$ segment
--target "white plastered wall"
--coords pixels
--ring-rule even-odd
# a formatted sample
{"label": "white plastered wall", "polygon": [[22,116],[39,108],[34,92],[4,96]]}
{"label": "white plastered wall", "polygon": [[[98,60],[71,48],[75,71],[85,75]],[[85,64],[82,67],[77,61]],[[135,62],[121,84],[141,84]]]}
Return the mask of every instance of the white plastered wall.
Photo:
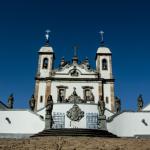
{"label": "white plastered wall", "polygon": [[[39,132],[43,130],[45,126],[45,122],[37,115],[28,110],[11,110],[9,111],[0,111],[1,116],[0,119],[0,133],[15,134],[34,134]],[[11,123],[7,123],[9,122],[5,119],[8,117]]]}
{"label": "white plastered wall", "polygon": [[[114,118],[111,122],[107,123],[107,127],[108,131],[114,134],[115,134],[120,137],[133,137],[137,135],[150,135],[150,112],[125,112],[121,114]],[[147,124],[146,126],[143,122],[142,122],[143,118]]]}
{"label": "white plastered wall", "polygon": [[[84,110],[84,116],[79,122],[77,121],[72,121],[68,118],[66,114],[67,114],[67,110],[68,112],[73,106],[73,104],[69,104],[57,103],[58,104],[54,104],[53,107],[53,113],[52,111],[53,115],[55,113],[64,113],[65,115],[65,128],[86,128],[86,114],[89,113],[97,113],[98,115],[98,109],[96,104],[78,104],[78,105],[83,112]],[[107,110],[105,112],[106,118],[107,118],[113,115],[113,113]],[[44,113],[45,113],[45,109],[43,109],[37,113],[40,115],[45,116]]]}
{"label": "white plastered wall", "polygon": [[[40,81],[39,84],[38,98],[37,103],[37,110],[41,109],[41,108],[45,107],[45,100],[46,86],[46,82],[44,81]],[[43,97],[43,101],[41,103],[40,100],[41,95]]]}
{"label": "white plastered wall", "polygon": [[[107,107],[110,111],[111,109],[111,87],[110,83],[107,83],[103,85],[104,94],[104,98],[106,109]],[[108,103],[106,103],[106,97],[108,97]]]}

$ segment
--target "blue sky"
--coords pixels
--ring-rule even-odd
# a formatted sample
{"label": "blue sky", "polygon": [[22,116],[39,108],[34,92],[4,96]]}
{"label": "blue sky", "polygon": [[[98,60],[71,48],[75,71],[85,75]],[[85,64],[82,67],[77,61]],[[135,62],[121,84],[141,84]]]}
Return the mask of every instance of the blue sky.
{"label": "blue sky", "polygon": [[95,67],[95,55],[100,42],[100,38],[99,31],[102,30],[105,32],[104,38],[106,46],[110,48],[113,54],[113,71],[115,79],[115,94],[121,98],[122,102],[122,109],[136,109],[137,103],[137,98],[139,94],[143,95],[145,105],[150,102],[150,68],[149,70],[150,62],[150,11],[149,7],[150,5],[148,0],[139,0],[134,1],[128,0],[102,0],[55,0],[20,0],[6,1],[2,0],[0,3],[0,70],[0,100],[6,102],[8,96],[12,93],[14,93],[15,101],[15,108],[26,108],[28,105],[28,101],[34,90],[34,86],[35,82],[34,79],[37,69],[38,54],[37,53],[40,47],[44,45],[44,33],[46,29],[50,29],[51,31],[50,41],[56,54],[55,66],[58,66],[61,57],[64,56],[67,60],[71,60],[73,53],[73,45],[79,45],[78,55],[81,61],[87,56],[90,60],[91,66]]}

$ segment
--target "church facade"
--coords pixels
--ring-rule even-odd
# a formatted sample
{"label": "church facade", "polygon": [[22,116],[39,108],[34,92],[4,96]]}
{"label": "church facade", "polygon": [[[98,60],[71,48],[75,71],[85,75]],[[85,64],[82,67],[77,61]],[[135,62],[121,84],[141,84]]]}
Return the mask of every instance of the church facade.
{"label": "church facade", "polygon": [[113,112],[114,112],[114,80],[112,72],[112,55],[110,49],[102,45],[97,50],[95,59],[96,69],[91,68],[87,57],[79,65],[77,56],[75,53],[72,59],[72,63],[68,63],[63,57],[61,60],[59,69],[54,67],[55,54],[53,48],[46,43],[46,45],[42,47],[39,51],[38,69],[37,74],[35,80],[35,87],[36,111],[46,106],[48,95],[52,95],[55,104],[70,104],[74,102],[72,95],[75,91],[78,96],[77,103],[82,104],[88,104],[90,105],[97,104],[101,96],[104,100],[107,108]]}
{"label": "church facade", "polygon": [[[149,119],[150,111],[150,106],[143,108],[142,98],[140,97],[140,104],[138,112],[132,111],[120,111],[120,100],[114,97],[114,84],[115,80],[113,76],[112,65],[112,54],[110,49],[105,46],[102,37],[101,44],[97,50],[95,50],[95,62],[96,68],[91,68],[88,58],[79,63],[78,57],[76,52],[77,48],[74,48],[74,54],[70,63],[64,58],[60,59],[60,64],[58,68],[54,68],[55,58],[55,51],[49,44],[49,36],[47,32],[46,37],[46,43],[38,52],[38,62],[37,73],[35,79],[35,87],[34,94],[30,102],[34,101],[33,106],[31,102],[30,105],[31,109],[13,109],[13,95],[10,96],[8,100],[8,105],[6,105],[0,101],[0,112],[1,116],[0,123],[0,137],[28,137],[41,131],[47,128],[46,121],[48,117],[52,122],[48,124],[50,128],[55,129],[71,128],[88,129],[100,129],[99,124],[105,119],[105,131],[106,130],[120,137],[150,136],[150,117]],[[104,105],[103,110],[99,106],[101,100]],[[102,120],[98,121],[100,116]]]}

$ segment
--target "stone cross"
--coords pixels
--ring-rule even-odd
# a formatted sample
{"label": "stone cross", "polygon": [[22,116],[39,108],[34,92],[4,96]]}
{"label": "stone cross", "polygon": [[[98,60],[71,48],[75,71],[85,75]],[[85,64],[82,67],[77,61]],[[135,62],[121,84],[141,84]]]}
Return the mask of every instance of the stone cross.
{"label": "stone cross", "polygon": [[101,36],[101,42],[105,41],[104,40],[104,32],[102,31],[99,32]]}
{"label": "stone cross", "polygon": [[52,31],[49,30],[44,31],[47,33],[45,35],[46,41],[49,41],[49,33]]}

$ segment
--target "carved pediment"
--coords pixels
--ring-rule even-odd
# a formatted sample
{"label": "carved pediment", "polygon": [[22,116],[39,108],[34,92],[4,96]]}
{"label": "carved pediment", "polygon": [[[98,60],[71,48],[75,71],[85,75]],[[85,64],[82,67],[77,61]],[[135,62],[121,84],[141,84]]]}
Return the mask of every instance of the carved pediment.
{"label": "carved pediment", "polygon": [[55,73],[56,74],[52,74],[55,76],[56,75],[64,75],[72,77],[79,77],[81,75],[95,75],[96,73],[96,71],[89,69],[87,69],[87,66],[86,68],[84,64],[77,65],[79,64],[71,65],[68,64],[66,65],[65,66],[55,70],[54,69]]}

